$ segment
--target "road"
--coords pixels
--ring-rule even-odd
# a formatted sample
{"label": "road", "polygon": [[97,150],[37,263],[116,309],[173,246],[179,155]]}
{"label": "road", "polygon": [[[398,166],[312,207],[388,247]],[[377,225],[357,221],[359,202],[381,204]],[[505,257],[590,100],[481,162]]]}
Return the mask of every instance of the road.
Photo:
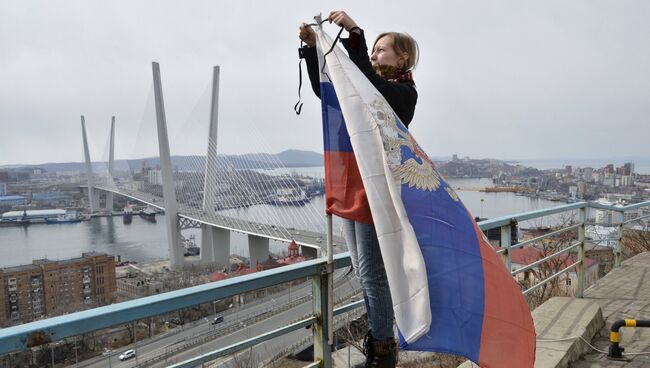
{"label": "road", "polygon": [[[201,340],[210,334],[214,336],[223,331],[224,335],[207,342],[182,350],[171,358],[146,366],[163,367],[211,351],[218,349],[286,325],[312,313],[312,301],[308,299],[284,311],[272,315],[268,318],[255,322],[253,318],[269,311],[283,309],[288,304],[312,295],[311,282],[307,282],[249,304],[243,305],[218,314],[224,316],[224,322],[216,325],[211,325],[208,320],[203,320],[174,329],[164,334],[153,337],[122,348],[110,355],[92,358],[79,364],[78,367],[98,368],[103,367],[132,368],[152,358],[165,355],[180,346]],[[294,343],[308,331],[296,331],[269,341],[262,346],[258,346],[253,350],[269,355]],[[335,299],[350,295],[360,288],[355,277],[337,285],[335,292]],[[129,349],[136,349],[138,357],[123,362],[119,361],[119,354]],[[335,276],[338,280],[347,270],[337,270]]]}

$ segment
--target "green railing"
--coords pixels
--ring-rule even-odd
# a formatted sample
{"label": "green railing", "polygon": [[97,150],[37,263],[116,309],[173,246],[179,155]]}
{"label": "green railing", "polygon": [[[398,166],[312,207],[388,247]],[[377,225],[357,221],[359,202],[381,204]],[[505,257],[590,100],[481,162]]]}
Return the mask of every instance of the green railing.
{"label": "green railing", "polygon": [[[312,326],[314,349],[314,366],[331,367],[330,342],[334,317],[363,306],[362,300],[336,308],[331,308],[332,298],[329,294],[334,269],[351,266],[348,253],[342,253],[334,256],[330,264],[326,257],[239,277],[83,311],[24,324],[0,330],[0,355],[18,351],[98,330],[147,318],[281,284],[307,278],[311,279],[312,289],[312,314],[285,326],[244,340],[229,346],[197,356],[173,366],[175,367],[192,367],[248,348],[290,332]],[[628,211],[650,206],[650,201],[622,207],[608,206],[591,202],[583,202],[492,219],[480,222],[479,227],[484,231],[500,228],[501,248],[497,252],[503,256],[505,265],[515,277],[522,272],[529,271],[569,252],[577,253],[577,260],[526,289],[522,293],[527,294],[576,267],[578,271],[577,297],[582,297],[585,285],[585,228],[588,224],[587,216],[589,208],[613,211],[623,214]],[[513,224],[570,212],[577,218],[552,232],[514,244],[511,238]],[[578,235],[567,246],[519,268],[513,270],[512,251],[573,232]],[[621,239],[625,225],[648,218],[649,214],[615,224],[619,227],[618,244],[615,250],[616,265],[620,265],[621,253]]]}

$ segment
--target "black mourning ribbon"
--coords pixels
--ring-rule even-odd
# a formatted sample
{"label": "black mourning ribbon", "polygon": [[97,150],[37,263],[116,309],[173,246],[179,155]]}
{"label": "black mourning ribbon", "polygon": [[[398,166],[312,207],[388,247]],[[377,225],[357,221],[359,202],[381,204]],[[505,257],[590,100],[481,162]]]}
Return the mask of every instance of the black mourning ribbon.
{"label": "black mourning ribbon", "polygon": [[[301,64],[304,57],[303,52],[303,42],[301,39],[299,50],[299,56],[300,58],[298,66],[299,68],[299,77],[298,96],[299,98],[297,102],[294,106],[294,110],[298,116],[300,115],[303,104],[301,100],[302,74],[302,69]],[[326,61],[326,56],[330,54],[333,50],[339,40],[344,29],[342,26],[336,37],[329,50],[325,53],[323,57],[324,62],[320,72],[325,75],[331,83],[331,79],[325,71]],[[328,17],[319,23],[312,23],[306,25],[308,26],[317,26],[329,20]]]}

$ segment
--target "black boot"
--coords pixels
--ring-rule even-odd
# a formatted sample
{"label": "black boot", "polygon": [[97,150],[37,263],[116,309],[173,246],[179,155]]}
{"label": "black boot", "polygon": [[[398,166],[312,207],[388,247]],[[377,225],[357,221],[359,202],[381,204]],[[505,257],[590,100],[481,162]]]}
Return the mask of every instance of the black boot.
{"label": "black boot", "polygon": [[364,365],[358,365],[353,368],[395,368],[397,361],[397,348],[396,343],[393,338],[386,340],[375,340],[369,331],[364,340],[364,353],[366,357],[366,361]]}

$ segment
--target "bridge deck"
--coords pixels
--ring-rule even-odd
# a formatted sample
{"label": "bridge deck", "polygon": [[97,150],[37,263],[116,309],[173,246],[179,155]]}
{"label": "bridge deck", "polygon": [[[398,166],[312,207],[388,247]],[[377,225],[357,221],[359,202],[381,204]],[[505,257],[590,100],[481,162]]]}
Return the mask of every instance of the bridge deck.
{"label": "bridge deck", "polygon": [[[199,223],[228,230],[289,243],[294,239],[298,245],[319,249],[324,247],[326,243],[326,237],[324,233],[316,232],[308,230],[291,228],[281,229],[275,225],[249,221],[222,215],[208,214],[203,210],[179,204],[179,217],[188,220],[190,224],[194,222],[192,226],[197,227]],[[99,190],[110,192],[141,202],[158,209],[164,211],[164,203],[162,198],[151,194],[137,191],[125,191],[118,188],[114,188],[99,185],[94,187]],[[333,241],[335,247],[345,245],[344,239],[335,235]]]}

